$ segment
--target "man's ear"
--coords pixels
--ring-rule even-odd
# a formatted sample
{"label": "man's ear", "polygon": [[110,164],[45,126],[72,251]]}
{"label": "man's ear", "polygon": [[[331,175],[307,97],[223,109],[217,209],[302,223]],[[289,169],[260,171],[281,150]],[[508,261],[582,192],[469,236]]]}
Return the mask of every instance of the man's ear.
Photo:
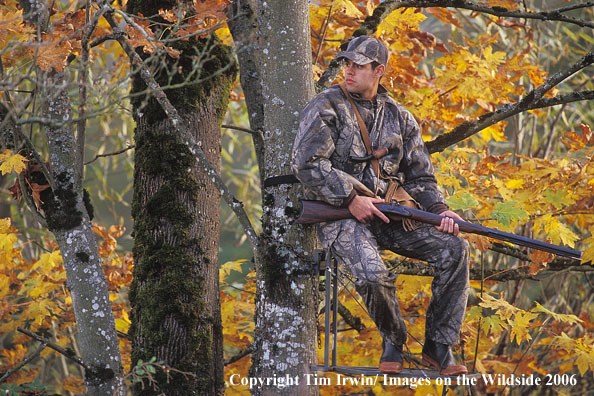
{"label": "man's ear", "polygon": [[380,64],[381,65],[377,66],[375,70],[374,71],[377,78],[382,77],[385,72],[385,66]]}

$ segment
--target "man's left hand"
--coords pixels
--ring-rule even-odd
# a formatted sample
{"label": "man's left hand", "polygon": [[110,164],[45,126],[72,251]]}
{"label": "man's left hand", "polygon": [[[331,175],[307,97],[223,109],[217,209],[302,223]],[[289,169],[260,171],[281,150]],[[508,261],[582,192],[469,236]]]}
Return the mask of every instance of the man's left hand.
{"label": "man's left hand", "polygon": [[454,222],[454,220],[464,221],[457,213],[447,210],[439,214],[445,218],[443,218],[440,225],[435,227],[440,231],[448,233],[457,236],[459,233],[459,225]]}

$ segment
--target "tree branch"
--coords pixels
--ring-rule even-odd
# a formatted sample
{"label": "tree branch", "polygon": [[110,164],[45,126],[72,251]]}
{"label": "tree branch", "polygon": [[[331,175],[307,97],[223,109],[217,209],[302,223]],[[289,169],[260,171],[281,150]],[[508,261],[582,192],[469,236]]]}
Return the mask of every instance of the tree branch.
{"label": "tree branch", "polygon": [[40,336],[21,327],[17,327],[17,331],[18,331],[44,344],[53,349],[67,358],[75,362],[87,370],[93,369],[87,365],[82,359],[75,355],[75,354],[72,350],[66,349],[54,343],[47,339]]}
{"label": "tree branch", "polygon": [[236,126],[232,125],[223,124],[222,126],[221,124],[221,128],[230,129],[236,130],[249,133],[253,135],[257,134],[259,133],[250,129]]}
{"label": "tree branch", "polygon": [[43,350],[48,345],[44,342],[42,342],[39,346],[35,352],[28,356],[20,362],[17,366],[12,369],[7,371],[0,379],[0,383],[2,383],[6,381],[10,376],[19,370],[31,361],[38,357]]}
{"label": "tree branch", "polygon": [[114,152],[101,154],[97,154],[94,159],[87,162],[83,165],[88,165],[92,163],[98,159],[98,158],[112,156],[118,155],[135,148],[135,145],[130,144],[125,148]]}
{"label": "tree branch", "polygon": [[449,8],[464,9],[492,15],[499,17],[506,17],[524,19],[533,19],[547,21],[560,21],[575,24],[581,27],[588,27],[594,29],[594,22],[579,19],[563,15],[563,12],[567,12],[579,8],[585,8],[594,6],[594,2],[589,2],[575,6],[570,6],[552,10],[536,12],[532,11],[527,11],[509,10],[503,7],[494,6],[492,7],[480,5],[468,1],[452,0],[416,1],[407,1],[389,0],[381,4],[387,7],[393,7],[393,10],[400,8],[407,7],[426,8],[430,7]]}
{"label": "tree branch", "polygon": [[[512,116],[531,109],[543,107],[546,104],[552,105],[557,104],[554,100],[543,99],[543,96],[554,87],[572,75],[586,67],[594,63],[594,53],[590,52],[577,62],[566,70],[556,73],[550,77],[541,85],[525,95],[521,100],[514,104],[508,104],[503,106],[494,112],[484,114],[478,120],[471,122],[465,122],[450,131],[439,136],[433,140],[427,143],[427,148],[430,153],[440,152],[449,146],[457,143],[496,123]],[[556,98],[556,100],[569,100],[570,98],[577,100],[579,96],[585,94],[583,93],[575,93]],[[586,91],[586,97],[591,94]]]}
{"label": "tree branch", "polygon": [[238,353],[236,355],[232,356],[224,361],[224,366],[226,366],[240,360],[244,357],[250,355],[255,349],[255,345],[252,343],[247,347],[243,349]]}
{"label": "tree branch", "polygon": [[[470,280],[485,280],[503,282],[513,280],[529,279],[538,280],[552,275],[555,273],[564,271],[577,272],[594,272],[594,265],[590,264],[581,264],[576,260],[564,258],[555,258],[544,270],[536,274],[531,274],[530,266],[526,265],[514,268],[506,269],[486,269],[482,273],[480,268],[470,268]],[[432,266],[424,262],[417,261],[399,260],[395,259],[386,262],[390,270],[397,274],[424,276],[434,276],[434,270]],[[494,244],[491,250],[518,258],[525,261],[530,261],[527,255],[519,249],[501,244]]]}

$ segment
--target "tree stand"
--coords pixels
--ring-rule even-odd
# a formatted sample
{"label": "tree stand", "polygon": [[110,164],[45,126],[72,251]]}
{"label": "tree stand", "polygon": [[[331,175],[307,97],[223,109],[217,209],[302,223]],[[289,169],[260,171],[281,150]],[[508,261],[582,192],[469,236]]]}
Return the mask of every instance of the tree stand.
{"label": "tree stand", "polygon": [[[463,385],[468,385],[472,378],[480,378],[480,373],[468,373],[463,378],[455,376],[441,376],[437,370],[417,368],[404,368],[401,374],[388,374],[380,373],[377,367],[351,366],[337,366],[337,332],[338,308],[339,270],[338,263],[328,250],[315,250],[314,259],[320,274],[325,276],[325,327],[324,350],[324,364],[311,366],[311,371],[328,372],[333,372],[355,377],[369,377],[374,381],[363,381],[363,385],[374,385],[379,381],[387,386],[397,386],[403,384],[399,386],[410,386],[411,381],[397,381],[397,379],[422,379],[426,385],[430,380],[444,386],[442,395],[446,395],[450,386]],[[325,263],[325,267],[322,271],[322,263]],[[329,324],[332,319],[332,325]]]}

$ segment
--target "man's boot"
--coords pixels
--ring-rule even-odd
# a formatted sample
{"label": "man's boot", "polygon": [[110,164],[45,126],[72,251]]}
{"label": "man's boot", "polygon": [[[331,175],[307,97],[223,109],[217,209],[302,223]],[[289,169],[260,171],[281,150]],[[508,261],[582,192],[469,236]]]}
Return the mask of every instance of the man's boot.
{"label": "man's boot", "polygon": [[382,343],[383,352],[380,359],[379,368],[380,373],[392,374],[398,374],[402,372],[403,368],[403,360],[402,356],[403,346],[395,346],[388,342],[384,341]]}
{"label": "man's boot", "polygon": [[436,369],[439,370],[440,375],[447,376],[459,375],[469,373],[465,365],[457,365],[449,345],[438,343],[429,339],[426,339],[422,352],[422,359],[423,363]]}

